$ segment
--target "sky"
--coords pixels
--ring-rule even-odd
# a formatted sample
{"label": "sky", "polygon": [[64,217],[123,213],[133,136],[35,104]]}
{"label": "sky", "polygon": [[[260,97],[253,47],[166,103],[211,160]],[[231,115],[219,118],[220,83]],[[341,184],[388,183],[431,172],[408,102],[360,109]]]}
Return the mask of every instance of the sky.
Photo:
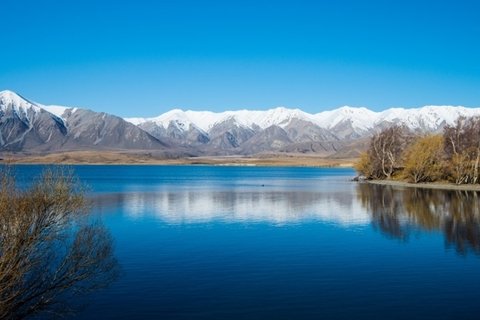
{"label": "sky", "polygon": [[313,113],[346,105],[367,107],[377,111],[392,107],[417,107],[425,105],[461,105],[480,108],[480,1],[428,1],[416,0],[390,1],[384,0],[278,1],[206,1],[198,0],[146,1],[96,0],[70,1],[0,0],[0,90],[9,89],[39,103],[86,107],[123,116],[155,116],[174,108],[218,111],[244,109],[263,110],[278,106],[297,108]]}

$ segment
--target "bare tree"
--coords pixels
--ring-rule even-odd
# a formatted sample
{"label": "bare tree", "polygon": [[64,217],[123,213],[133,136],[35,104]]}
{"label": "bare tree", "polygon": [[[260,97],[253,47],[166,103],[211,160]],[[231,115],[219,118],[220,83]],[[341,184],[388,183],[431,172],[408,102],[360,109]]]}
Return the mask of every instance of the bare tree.
{"label": "bare tree", "polygon": [[76,295],[94,290],[109,284],[117,276],[118,266],[113,253],[112,240],[106,229],[99,223],[88,217],[88,205],[79,184],[70,172],[60,169],[46,170],[38,180],[27,190],[20,190],[16,187],[14,177],[8,168],[4,169],[0,176],[0,318],[11,319],[23,318],[43,312],[59,314],[69,311]]}
{"label": "bare tree", "polygon": [[450,164],[450,174],[456,184],[471,183],[475,184],[479,182],[480,148],[480,117],[473,117],[467,118],[463,117],[459,117],[453,126],[446,126],[444,130],[444,148],[447,159]]}
{"label": "bare tree", "polygon": [[378,170],[373,173],[377,176],[373,178],[383,178],[390,179],[395,172],[401,167],[402,153],[407,141],[408,137],[406,128],[394,124],[393,126],[389,127],[374,135],[371,140],[368,152],[370,160],[373,164],[373,167]]}

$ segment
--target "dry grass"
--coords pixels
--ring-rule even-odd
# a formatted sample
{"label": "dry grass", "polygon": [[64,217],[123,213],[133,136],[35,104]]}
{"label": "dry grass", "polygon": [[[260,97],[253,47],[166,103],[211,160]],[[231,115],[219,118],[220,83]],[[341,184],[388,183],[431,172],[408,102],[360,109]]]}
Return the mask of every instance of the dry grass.
{"label": "dry grass", "polygon": [[352,167],[357,159],[335,159],[311,155],[297,154],[269,154],[253,156],[217,156],[201,157],[167,158],[147,152],[129,152],[107,151],[72,151],[58,153],[25,155],[15,154],[3,155],[3,161],[11,163],[38,164],[142,164],[169,165],[186,165],[190,164],[203,165],[224,165],[265,166],[298,166],[321,167]]}
{"label": "dry grass", "polygon": [[471,191],[480,191],[480,185],[466,184],[459,185],[451,183],[445,182],[440,182],[418,183],[412,183],[403,181],[389,180],[368,180],[367,183],[372,184],[381,185],[385,185],[399,187],[421,188],[426,189],[450,190]]}

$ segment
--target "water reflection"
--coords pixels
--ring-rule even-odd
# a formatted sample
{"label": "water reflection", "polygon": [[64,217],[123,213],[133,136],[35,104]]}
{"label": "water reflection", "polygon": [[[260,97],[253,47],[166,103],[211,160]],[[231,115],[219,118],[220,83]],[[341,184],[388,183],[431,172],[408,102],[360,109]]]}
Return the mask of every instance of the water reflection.
{"label": "water reflection", "polygon": [[303,221],[316,220],[326,221],[343,225],[366,225],[370,220],[366,211],[359,205],[358,200],[349,193],[335,192],[281,191],[267,191],[263,192],[247,191],[236,191],[200,190],[196,189],[170,192],[140,193],[125,193],[105,194],[96,196],[94,201],[99,211],[106,210],[112,205],[120,208],[127,215],[132,218],[140,218],[144,216],[153,216],[167,223],[199,223],[211,221],[240,222],[264,222],[276,224],[298,223]]}
{"label": "water reflection", "polygon": [[441,231],[445,236],[447,246],[452,246],[460,253],[475,252],[480,254],[480,199],[478,193],[462,191],[448,191],[409,188],[405,189],[366,184],[358,184],[348,188],[330,190],[326,186],[315,191],[301,190],[267,190],[263,191],[241,190],[228,190],[188,188],[171,191],[113,193],[107,194],[97,194],[93,200],[98,211],[119,211],[132,219],[155,218],[164,223],[173,224],[203,223],[218,221],[230,223],[240,222],[247,223],[263,222],[281,225],[311,221],[318,221],[336,224],[346,227],[371,225],[386,236],[404,240],[408,239],[411,233],[418,231]]}
{"label": "water reflection", "polygon": [[480,199],[478,193],[465,191],[447,191],[411,188],[400,189],[389,186],[383,186],[363,184],[359,184],[357,188],[360,201],[363,207],[367,209],[371,217],[373,225],[387,235],[397,238],[404,239],[415,229],[419,228],[423,230],[438,230],[444,233],[447,246],[453,246],[459,253],[464,254],[471,252],[480,253]]}

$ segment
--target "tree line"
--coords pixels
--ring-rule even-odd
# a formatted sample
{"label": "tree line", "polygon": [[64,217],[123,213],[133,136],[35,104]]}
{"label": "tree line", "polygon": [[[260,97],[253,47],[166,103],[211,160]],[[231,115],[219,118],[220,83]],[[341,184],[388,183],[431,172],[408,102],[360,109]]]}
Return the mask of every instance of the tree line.
{"label": "tree line", "polygon": [[395,179],[408,181],[414,183],[437,182],[449,182],[457,184],[480,184],[480,175],[479,171],[480,161],[480,117],[460,117],[451,125],[446,125],[442,134],[416,134],[411,132],[404,126],[395,125],[384,129],[372,136],[368,150],[362,154],[360,159],[355,166],[356,170],[367,179],[384,180]]}

